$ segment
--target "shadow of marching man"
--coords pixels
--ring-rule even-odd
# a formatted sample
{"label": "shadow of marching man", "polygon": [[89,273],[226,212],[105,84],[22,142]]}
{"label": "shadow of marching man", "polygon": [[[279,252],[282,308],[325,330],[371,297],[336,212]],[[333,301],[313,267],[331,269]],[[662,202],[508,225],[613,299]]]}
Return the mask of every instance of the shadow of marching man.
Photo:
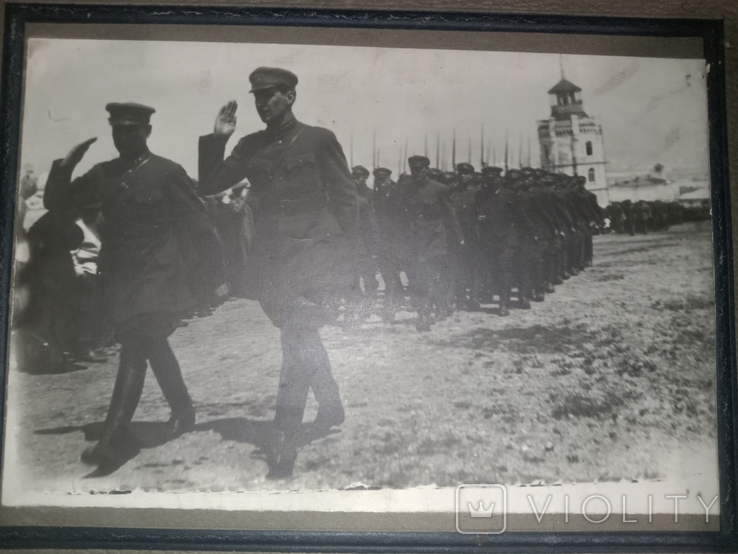
{"label": "shadow of marching man", "polygon": [[96,138],[90,139],[74,147],[64,160],[54,160],[45,190],[44,205],[50,212],[75,213],[79,207],[99,203],[103,222],[100,229],[101,247],[98,268],[106,312],[115,325],[116,338],[121,345],[119,366],[108,412],[99,442],[82,453],[82,462],[98,466],[99,474],[106,474],[137,452],[136,440],[128,429],[142,393],[148,362],[173,413],[166,425],[166,439],[173,439],[192,429],[195,423],[195,410],[168,338],[176,329],[179,313],[191,307],[193,298],[190,284],[209,281],[215,289],[222,282],[222,255],[219,242],[191,181],[182,167],[149,151],[146,143],[152,129],[149,120],[155,109],[135,103],[111,103],[106,106],[114,144],[120,155],[116,159],[95,165],[83,175],[71,181],[72,172]]}
{"label": "shadow of marching man", "polygon": [[323,325],[335,321],[339,299],[354,297],[355,253],[359,245],[359,220],[357,192],[341,147],[332,131],[299,123],[291,111],[296,98],[297,75],[284,69],[260,67],[249,76],[256,109],[267,129],[243,137],[224,161],[226,143],[235,130],[237,105],[234,100],[222,107],[216,118],[214,133],[199,139],[199,193],[216,194],[247,178],[251,184],[247,198],[254,215],[254,234],[247,279],[264,312],[281,331],[282,359],[273,436],[267,449],[268,479],[291,477],[299,445],[304,443],[302,424],[309,389],[313,391],[320,408],[312,427],[315,434],[327,434],[331,428],[342,424],[345,416],[341,399],[319,331]]}

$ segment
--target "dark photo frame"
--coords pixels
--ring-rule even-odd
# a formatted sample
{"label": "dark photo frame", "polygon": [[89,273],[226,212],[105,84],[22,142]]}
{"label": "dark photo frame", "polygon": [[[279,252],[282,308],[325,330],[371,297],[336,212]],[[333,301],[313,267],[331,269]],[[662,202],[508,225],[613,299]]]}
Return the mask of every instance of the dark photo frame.
{"label": "dark photo frame", "polygon": [[[656,19],[348,10],[324,10],[197,6],[52,5],[13,3],[5,5],[2,74],[2,172],[0,176],[0,235],[0,285],[5,293],[0,310],[5,332],[0,335],[3,360],[2,385],[3,493],[9,491],[9,454],[8,423],[22,418],[10,390],[14,384],[12,317],[17,251],[18,207],[23,158],[24,110],[28,110],[29,39],[65,41],[73,40],[199,44],[301,45],[310,48],[347,46],[394,49],[397,53],[434,48],[448,52],[485,52],[663,59],[705,60],[705,84],[709,196],[711,222],[714,283],[715,372],[705,396],[714,393],[714,430],[718,476],[719,518],[705,519],[695,498],[713,498],[703,481],[686,481],[695,509],[677,522],[678,500],[662,505],[653,514],[650,497],[675,498],[683,489],[671,490],[672,481],[643,475],[628,482],[602,475],[597,489],[566,488],[566,514],[558,512],[543,528],[537,508],[568,486],[572,480],[502,478],[505,508],[517,493],[518,509],[507,515],[501,530],[475,526],[459,517],[466,485],[480,487],[479,475],[466,484],[462,475],[438,485],[437,475],[421,482],[387,480],[384,484],[346,483],[336,492],[329,482],[307,482],[314,496],[300,500],[301,481],[259,493],[212,486],[208,508],[199,503],[197,486],[168,496],[154,486],[148,492],[108,480],[96,490],[87,479],[81,492],[40,488],[34,492],[56,499],[48,502],[26,501],[0,504],[0,543],[6,548],[240,550],[263,551],[348,551],[423,552],[495,549],[506,551],[618,551],[729,552],[738,549],[735,442],[736,406],[734,292],[723,27],[721,20]],[[583,511],[569,524],[569,497],[580,500],[596,497],[607,502],[607,514],[601,526]],[[441,140],[425,134],[425,153],[420,138],[414,147],[392,146],[391,163],[402,174],[403,159],[413,152],[431,159]],[[470,350],[503,348],[499,328],[490,323],[490,332],[479,335]],[[649,499],[648,512],[641,506],[626,514],[625,497],[632,490]],[[656,527],[619,525],[632,515],[656,521]],[[466,160],[465,137],[451,159],[450,148],[443,154],[454,162]],[[608,493],[619,501],[622,492],[623,504],[612,512],[623,520],[605,522],[612,513]],[[519,454],[530,464],[543,455],[527,446]],[[481,165],[494,166],[484,149],[485,131],[482,127]],[[673,309],[690,318],[689,296]],[[427,504],[449,498],[457,503],[444,510]],[[338,136],[353,166],[354,138],[351,134],[350,157],[345,137]],[[566,404],[553,419],[577,417]],[[536,343],[529,343],[523,363],[532,363]],[[75,143],[76,137],[53,151],[58,158]],[[521,134],[517,165],[522,168],[525,148]],[[696,458],[697,474],[714,459]],[[541,452],[553,452],[560,445],[546,440]],[[41,424],[50,436],[65,427]],[[604,416],[592,419],[604,434]],[[224,430],[206,425],[198,430],[212,433]],[[504,166],[508,165],[508,141],[505,137]],[[593,348],[606,348],[591,335]],[[279,502],[297,498],[289,509]],[[554,333],[548,339],[561,342],[563,335]],[[696,307],[712,314],[710,303]],[[104,411],[84,424],[104,419]],[[598,411],[587,403],[576,409]],[[694,410],[693,418],[703,417],[698,405]],[[446,448],[463,448],[452,440]],[[603,411],[615,423],[619,416]],[[198,126],[192,137],[206,132]],[[512,134],[513,151],[519,136]]]}

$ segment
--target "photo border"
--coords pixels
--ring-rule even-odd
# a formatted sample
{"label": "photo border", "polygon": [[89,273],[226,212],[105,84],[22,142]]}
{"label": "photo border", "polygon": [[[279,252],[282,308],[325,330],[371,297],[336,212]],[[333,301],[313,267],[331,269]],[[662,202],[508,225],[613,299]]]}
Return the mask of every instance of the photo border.
{"label": "photo border", "polygon": [[[29,23],[102,23],[148,25],[237,25],[299,27],[327,27],[410,30],[441,30],[663,37],[695,37],[703,40],[705,59],[710,68],[707,78],[711,195],[712,201],[716,320],[716,368],[718,453],[720,480],[720,532],[647,532],[507,533],[500,535],[463,535],[455,533],[389,532],[258,531],[46,526],[0,527],[0,544],[4,548],[89,548],[307,551],[330,550],[420,552],[448,550],[465,551],[493,547],[500,551],[571,551],[658,550],[714,552],[738,550],[738,530],[736,526],[736,410],[737,403],[733,268],[723,27],[723,20],[672,19],[501,14],[281,8],[219,7],[209,6],[51,5],[14,3],[5,5],[0,117],[3,123],[0,135],[2,146],[2,172],[0,176],[0,262],[0,287],[7,301],[0,302],[0,318],[6,329],[9,324],[9,296],[12,265],[15,186],[17,179],[22,98],[25,26]],[[8,360],[8,332],[0,333],[0,356]],[[7,379],[4,370],[0,375],[0,384],[4,392]],[[5,413],[5,394],[0,395],[0,409]]]}

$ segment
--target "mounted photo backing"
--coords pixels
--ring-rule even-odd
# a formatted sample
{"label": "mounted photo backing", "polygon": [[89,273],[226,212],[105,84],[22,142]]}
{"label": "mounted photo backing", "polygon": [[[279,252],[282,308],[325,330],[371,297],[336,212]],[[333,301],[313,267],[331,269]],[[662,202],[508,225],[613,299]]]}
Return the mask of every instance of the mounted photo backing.
{"label": "mounted photo backing", "polygon": [[[26,23],[23,39],[22,110],[14,181],[3,186],[15,192],[11,287],[0,522],[4,525],[196,530],[422,533],[409,541],[463,544],[471,535],[511,541],[521,533],[573,533],[580,545],[602,533],[654,532],[719,534],[723,499],[721,495],[718,400],[733,351],[718,338],[730,333],[715,308],[730,301],[730,278],[723,257],[731,253],[722,231],[729,220],[721,166],[718,130],[710,129],[711,64],[699,35],[665,37],[593,34],[535,34],[521,25],[510,32],[450,29],[324,28],[308,25],[130,25],[83,23]],[[120,155],[111,135],[106,103],[134,102],[154,108],[148,147],[153,154],[177,162],[192,179],[204,179],[198,163],[198,138],[213,132],[214,117],[229,100],[238,102],[235,133],[226,146],[227,156],[241,138],[265,128],[250,91],[249,74],[263,66],[287,69],[298,77],[293,113],[300,122],[332,131],[348,167],[389,168],[393,181],[410,172],[408,157],[425,155],[439,180],[461,163],[500,169],[520,197],[515,170],[538,169],[528,186],[545,188],[546,175],[582,176],[601,211],[597,224],[575,214],[549,238],[522,235],[514,253],[510,316],[500,317],[501,298],[494,277],[502,261],[479,245],[479,310],[462,305],[456,284],[463,278],[445,225],[447,265],[436,274],[445,292],[435,297],[429,332],[421,328],[424,297],[417,242],[408,241],[397,264],[382,264],[392,240],[370,176],[368,205],[377,211],[379,244],[365,250],[370,267],[357,281],[362,308],[351,322],[354,299],[343,296],[337,317],[319,330],[345,410],[345,422],[321,435],[309,435],[320,403],[309,396],[293,477],[268,480],[270,430],[275,416],[285,341],[253,295],[240,291],[242,268],[259,260],[241,247],[262,232],[252,190],[202,198],[226,253],[227,287],[188,311],[169,340],[196,411],[196,424],[178,437],[165,432],[171,408],[150,371],[130,427],[129,448],[106,471],[80,462],[80,454],[103,436],[119,362],[119,339],[96,284],[100,252],[113,240],[102,222],[76,221],[84,241],[50,261],[42,250],[57,234],[38,239],[52,163],[88,138],[97,137],[73,173],[75,177]],[[566,278],[525,310],[526,241],[540,251],[545,274],[547,248],[563,253]],[[402,285],[391,321],[386,317],[389,266]],[[588,232],[592,239],[592,261],[576,272],[572,259],[584,255]],[[485,224],[483,209],[476,208],[474,234]],[[444,314],[443,297],[457,307]],[[416,234],[422,216],[407,225]],[[442,193],[455,198],[459,184]]]}

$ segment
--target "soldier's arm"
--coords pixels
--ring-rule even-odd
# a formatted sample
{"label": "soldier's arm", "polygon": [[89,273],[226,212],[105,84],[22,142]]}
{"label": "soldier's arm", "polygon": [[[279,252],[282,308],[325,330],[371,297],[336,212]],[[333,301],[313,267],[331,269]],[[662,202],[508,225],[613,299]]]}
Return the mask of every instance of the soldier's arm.
{"label": "soldier's arm", "polygon": [[198,286],[211,286],[215,288],[224,282],[222,245],[213,225],[208,217],[203,203],[198,196],[193,183],[182,167],[178,166],[168,174],[170,175],[165,187],[166,204],[180,251],[188,269],[190,282]]}
{"label": "soldier's arm", "polygon": [[45,208],[50,211],[69,212],[76,210],[77,206],[89,203],[93,200],[95,192],[94,179],[95,167],[83,175],[72,180],[72,174],[75,166],[64,165],[62,158],[53,162],[44,191],[43,202]]}
{"label": "soldier's arm", "polygon": [[453,203],[452,203],[449,191],[446,189],[439,192],[439,200],[444,226],[450,233],[456,244],[460,244],[465,241],[459,225]]}
{"label": "soldier's arm", "polygon": [[557,224],[555,216],[543,200],[543,198],[539,195],[534,198],[534,203],[536,207],[539,216],[552,233],[555,235],[557,231]]}
{"label": "soldier's arm", "polygon": [[511,195],[510,205],[513,215],[519,227],[532,238],[536,238],[534,225],[528,216],[519,197],[515,194]]}
{"label": "soldier's arm", "polygon": [[334,134],[329,131],[325,131],[325,138],[321,141],[320,154],[322,175],[326,184],[331,210],[344,233],[350,237],[359,238],[359,218],[358,195],[352,180],[344,153]]}
{"label": "soldier's arm", "polygon": [[366,216],[365,243],[370,254],[376,254],[378,247],[380,241],[379,228],[376,218],[374,209],[371,203],[367,200],[366,205]]}
{"label": "soldier's arm", "polygon": [[226,146],[229,136],[211,134],[200,137],[198,147],[198,192],[202,195],[212,195],[223,191],[242,181],[246,176],[247,163],[252,154],[249,137],[242,138],[234,148],[230,156],[224,159]]}

